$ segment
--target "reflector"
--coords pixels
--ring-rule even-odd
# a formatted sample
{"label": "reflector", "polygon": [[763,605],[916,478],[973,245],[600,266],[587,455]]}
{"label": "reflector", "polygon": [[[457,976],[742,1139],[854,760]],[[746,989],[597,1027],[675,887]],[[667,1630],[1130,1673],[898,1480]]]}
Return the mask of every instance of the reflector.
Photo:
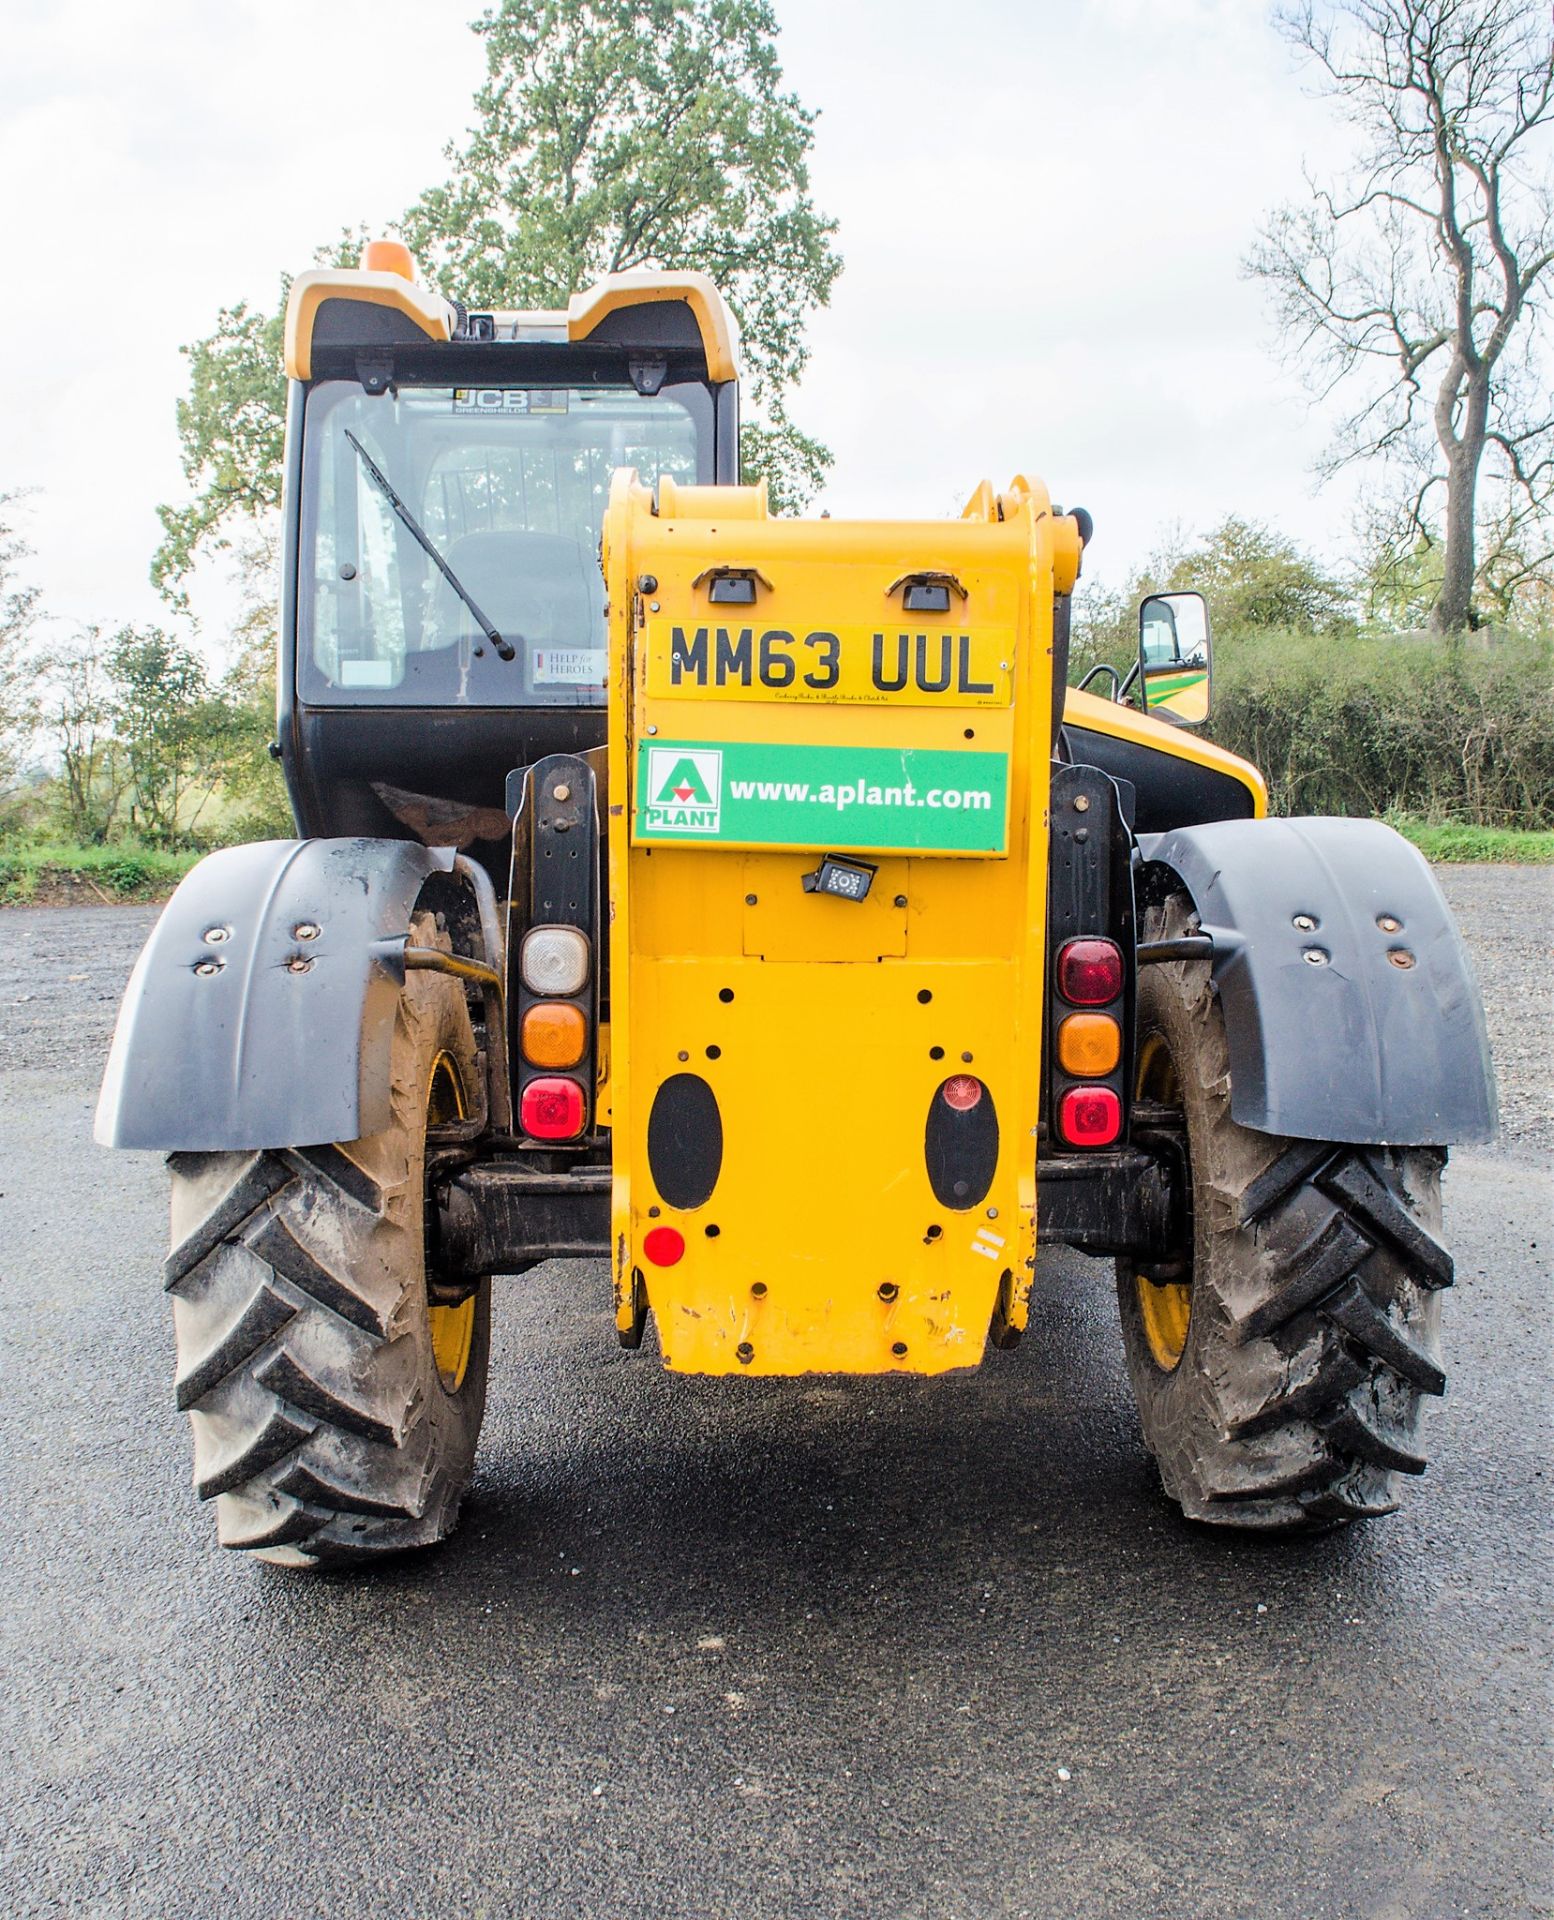
{"label": "reflector", "polygon": [[948,1106],[957,1111],[968,1111],[977,1106],[982,1097],[984,1089],[982,1083],[972,1075],[956,1075],[947,1080],[942,1087],[942,1096]]}
{"label": "reflector", "polygon": [[660,1266],[670,1266],[676,1264],[683,1256],[685,1244],[682,1234],[674,1227],[660,1226],[652,1229],[645,1235],[642,1244],[645,1257],[654,1264]]}

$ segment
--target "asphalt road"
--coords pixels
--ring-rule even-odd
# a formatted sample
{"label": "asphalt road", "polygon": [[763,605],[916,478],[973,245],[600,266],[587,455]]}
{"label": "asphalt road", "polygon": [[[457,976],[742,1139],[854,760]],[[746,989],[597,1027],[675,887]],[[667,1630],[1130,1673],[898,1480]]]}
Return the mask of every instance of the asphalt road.
{"label": "asphalt road", "polygon": [[434,1556],[360,1579],[296,1576],[223,1554],[191,1490],[185,1421],[171,1407],[171,1325],[158,1286],[166,1196],[155,1159],[97,1152],[87,1138],[102,1048],[124,973],[152,916],[147,910],[0,912],[0,1495],[0,1728],[0,1913],[21,1916],[535,1916],[537,1920],[1138,1918],[1142,1920],[1417,1920],[1554,1913],[1548,1798],[1551,1435],[1548,1136],[1550,875],[1487,869],[1446,874],[1486,984],[1511,1125],[1502,1148],[1453,1160],[1446,1223],[1460,1266],[1446,1316],[1451,1386],[1433,1421],[1433,1466],[1392,1519],[1302,1543],[1244,1540],[1187,1527],[1161,1497],[1135,1431],[1106,1267],[1057,1256],[1040,1273],[1034,1337],[965,1378],[804,1384],[678,1382],[612,1344],[603,1269],[569,1264],[501,1284],[491,1397],[472,1506],[460,1537]]}

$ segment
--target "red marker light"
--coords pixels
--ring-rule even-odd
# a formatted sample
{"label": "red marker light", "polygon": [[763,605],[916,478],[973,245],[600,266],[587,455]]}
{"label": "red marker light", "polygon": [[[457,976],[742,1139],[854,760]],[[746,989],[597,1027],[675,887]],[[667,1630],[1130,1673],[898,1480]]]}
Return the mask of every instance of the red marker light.
{"label": "red marker light", "polygon": [[1121,1103],[1115,1091],[1105,1086],[1069,1088],[1059,1102],[1058,1123],[1064,1139],[1071,1145],[1084,1148],[1100,1147],[1112,1144],[1120,1135],[1122,1120]]}
{"label": "red marker light", "polygon": [[669,1226],[659,1226],[650,1230],[643,1239],[642,1247],[645,1257],[655,1265],[665,1267],[674,1265],[682,1258],[685,1250],[685,1240],[678,1230]]}
{"label": "red marker light", "polygon": [[558,1076],[532,1079],[523,1089],[520,1102],[520,1121],[524,1132],[535,1138],[557,1140],[575,1138],[583,1130],[585,1111],[582,1089],[576,1081]]}
{"label": "red marker light", "polygon": [[983,1085],[976,1077],[968,1075],[955,1075],[943,1083],[941,1094],[946,1104],[954,1110],[964,1112],[973,1109],[980,1103],[984,1090]]}
{"label": "red marker light", "polygon": [[1123,990],[1124,972],[1121,951],[1112,941],[1098,938],[1081,938],[1068,941],[1059,952],[1056,969],[1058,990],[1070,1004],[1078,1006],[1103,1006],[1116,999]]}

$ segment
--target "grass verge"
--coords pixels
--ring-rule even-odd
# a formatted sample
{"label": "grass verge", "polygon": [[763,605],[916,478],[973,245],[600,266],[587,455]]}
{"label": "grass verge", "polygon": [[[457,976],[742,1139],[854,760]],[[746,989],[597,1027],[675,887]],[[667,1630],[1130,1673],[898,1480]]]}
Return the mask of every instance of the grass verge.
{"label": "grass verge", "polygon": [[126,844],[86,848],[44,844],[0,849],[0,905],[51,904],[112,904],[164,900],[200,856]]}
{"label": "grass verge", "polygon": [[1445,864],[1480,863],[1554,865],[1554,831],[1491,828],[1460,823],[1433,823],[1403,814],[1388,814],[1388,823],[1416,846],[1431,862]]}

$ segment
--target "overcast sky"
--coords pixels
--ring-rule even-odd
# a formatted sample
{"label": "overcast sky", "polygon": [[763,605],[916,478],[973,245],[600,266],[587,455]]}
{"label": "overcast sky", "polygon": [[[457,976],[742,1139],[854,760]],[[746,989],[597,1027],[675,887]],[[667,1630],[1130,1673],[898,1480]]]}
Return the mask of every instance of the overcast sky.
{"label": "overcast sky", "polygon": [[[822,113],[813,170],[818,203],[838,219],[846,270],[812,334],[814,361],[794,411],[838,456],[824,503],[836,514],[951,512],[978,479],[1031,471],[1096,517],[1095,570],[1120,580],[1172,523],[1200,530],[1232,511],[1265,520],[1340,558],[1353,493],[1312,488],[1325,425],[1276,354],[1262,297],[1239,270],[1262,213],[1301,188],[1302,157],[1324,158],[1341,145],[1329,108],[1311,97],[1255,0],[775,0],[789,84]],[[3,261],[0,490],[36,489],[23,521],[48,609],[63,618],[109,622],[160,616],[146,576],[159,501],[182,498],[173,411],[184,373],[178,345],[208,331],[222,302],[274,300],[281,271],[306,267],[316,246],[357,222],[386,223],[442,170],[441,149],[463,131],[483,64],[468,0],[8,0],[0,96]],[[201,599],[214,628],[225,596]]]}

